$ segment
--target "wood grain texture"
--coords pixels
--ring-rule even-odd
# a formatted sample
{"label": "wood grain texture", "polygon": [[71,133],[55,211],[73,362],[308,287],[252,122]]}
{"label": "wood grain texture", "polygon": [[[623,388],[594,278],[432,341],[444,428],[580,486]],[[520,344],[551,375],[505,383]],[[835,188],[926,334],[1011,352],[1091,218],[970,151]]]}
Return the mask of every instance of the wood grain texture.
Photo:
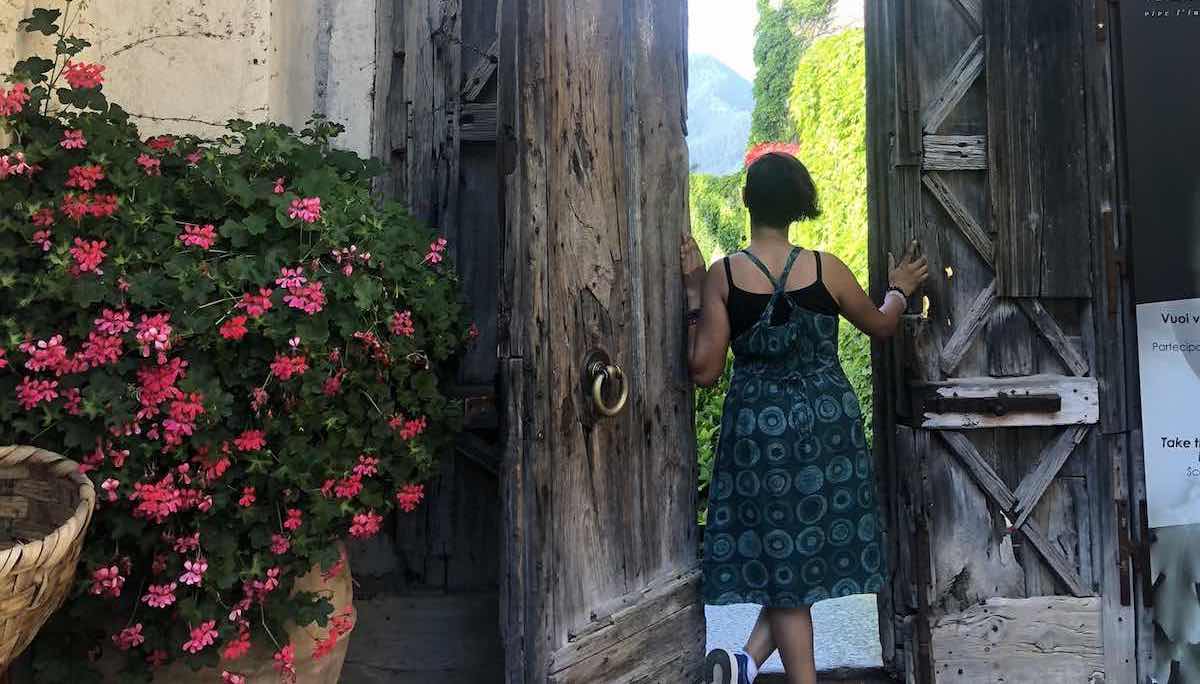
{"label": "wood grain texture", "polygon": [[943,373],[948,376],[953,375],[979,334],[984,328],[995,302],[995,281],[978,294],[963,318],[954,327],[952,335],[942,348],[940,356],[940,366]]}
{"label": "wood grain texture", "polygon": [[927,171],[982,171],[988,168],[986,135],[932,135],[926,134],[923,138],[923,147],[922,168]]}
{"label": "wood grain texture", "polygon": [[[583,641],[595,650],[563,662],[572,639],[592,627],[598,610],[642,591],[659,577],[693,567],[698,540],[694,523],[695,469],[690,388],[683,359],[682,295],[677,278],[679,230],[687,224],[686,147],[683,132],[686,9],[682,0],[577,0],[561,3],[532,0],[503,11],[500,49],[500,123],[506,231],[501,290],[502,354],[521,363],[523,392],[508,413],[525,426],[506,446],[520,458],[506,462],[504,478],[521,480],[507,487],[508,564],[524,574],[510,583],[504,617],[506,643],[522,645],[508,656],[508,681],[629,681],[691,671],[703,656],[703,620],[694,586],[678,595],[687,605],[623,639]],[[624,369],[631,387],[627,408],[614,419],[598,420],[580,380],[584,354],[601,347]]]}
{"label": "wood grain texture", "polygon": [[1063,431],[1056,440],[1050,443],[1041,455],[1037,467],[1023,479],[1014,493],[1017,501],[1013,511],[1017,516],[1012,527],[1020,528],[1028,517],[1077,445],[1082,441],[1087,433],[1088,428],[1083,426],[1074,426]]}
{"label": "wood grain texture", "polygon": [[923,389],[932,389],[943,397],[995,397],[1002,393],[1012,396],[1050,394],[1058,394],[1062,400],[1062,409],[1055,413],[1039,413],[1014,411],[1002,416],[968,413],[925,413],[921,426],[930,429],[970,429],[1059,425],[1088,425],[1096,423],[1099,417],[1098,388],[1095,379],[1066,376],[1033,375],[1013,378],[963,378],[919,385]]}
{"label": "wood grain texture", "polygon": [[961,684],[998,681],[1019,682],[1068,682],[1084,684],[1099,684],[1105,682],[1099,600],[1095,598],[1037,597],[1026,599],[993,598],[978,606],[939,618],[933,628],[933,658],[935,665],[935,682]]}
{"label": "wood grain texture", "polygon": [[1065,0],[1051,3],[989,3],[985,4],[988,60],[989,159],[1001,162],[991,174],[994,225],[998,226],[1000,251],[996,259],[999,293],[1004,296],[1090,297],[1091,231],[1086,143],[1081,0]]}
{"label": "wood grain texture", "polygon": [[930,134],[936,133],[984,70],[984,37],[981,35],[973,41],[935,90],[935,96],[925,110],[923,118],[923,131]]}
{"label": "wood grain texture", "polygon": [[994,263],[994,247],[992,239],[983,229],[971,213],[955,196],[937,172],[931,172],[923,175],[922,179],[925,186],[938,201],[959,228],[966,239],[976,250],[980,256],[989,267]]}
{"label": "wood grain texture", "polygon": [[1062,361],[1065,367],[1077,376],[1087,375],[1091,366],[1076,344],[1069,339],[1052,315],[1048,312],[1043,304],[1037,300],[1022,299],[1017,301],[1046,342]]}

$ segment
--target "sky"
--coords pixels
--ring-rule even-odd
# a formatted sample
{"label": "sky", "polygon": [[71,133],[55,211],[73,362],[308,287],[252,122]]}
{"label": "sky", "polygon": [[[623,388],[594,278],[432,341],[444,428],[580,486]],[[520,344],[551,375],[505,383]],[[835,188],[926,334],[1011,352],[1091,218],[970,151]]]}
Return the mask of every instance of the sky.
{"label": "sky", "polygon": [[753,58],[754,30],[757,19],[756,0],[689,0],[689,52],[707,54],[716,58],[749,80],[753,80],[755,72]]}

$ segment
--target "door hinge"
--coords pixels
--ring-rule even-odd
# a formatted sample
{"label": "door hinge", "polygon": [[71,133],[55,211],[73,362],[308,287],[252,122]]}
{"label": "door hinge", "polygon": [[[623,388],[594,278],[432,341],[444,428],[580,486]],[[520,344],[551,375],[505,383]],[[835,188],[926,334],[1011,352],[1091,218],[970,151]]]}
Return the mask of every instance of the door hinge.
{"label": "door hinge", "polygon": [[1153,542],[1152,533],[1146,525],[1147,508],[1144,500],[1139,502],[1141,529],[1137,539],[1133,539],[1129,502],[1124,499],[1116,499],[1118,546],[1118,567],[1120,586],[1120,601],[1122,606],[1131,606],[1133,602],[1134,586],[1140,584],[1143,606],[1149,608],[1154,606],[1154,584],[1151,572],[1150,546]]}
{"label": "door hinge", "polygon": [[1095,6],[1095,22],[1096,40],[1101,43],[1106,42],[1109,29],[1109,22],[1110,12],[1108,4],[1110,0],[1094,0]]}
{"label": "door hinge", "polygon": [[1147,608],[1154,607],[1154,577],[1152,576],[1151,545],[1154,541],[1154,534],[1148,527],[1148,513],[1146,501],[1143,497],[1139,502],[1141,529],[1137,546],[1138,555],[1135,563],[1141,583],[1143,599],[1143,605]]}
{"label": "door hinge", "polygon": [[1120,603],[1123,607],[1132,605],[1132,567],[1133,545],[1130,533],[1129,511],[1128,500],[1118,498],[1115,502],[1118,543],[1118,556],[1117,561],[1120,591]]}

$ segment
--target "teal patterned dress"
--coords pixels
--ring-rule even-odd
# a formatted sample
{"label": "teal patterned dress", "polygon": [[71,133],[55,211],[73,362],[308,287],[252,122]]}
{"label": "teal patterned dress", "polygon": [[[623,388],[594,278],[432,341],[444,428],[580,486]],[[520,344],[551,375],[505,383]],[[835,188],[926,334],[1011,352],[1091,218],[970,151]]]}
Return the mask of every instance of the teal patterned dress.
{"label": "teal patterned dress", "polygon": [[735,364],[724,406],[717,455],[711,482],[704,545],[704,603],[711,605],[749,603],[781,608],[806,606],[831,597],[880,591],[886,572],[871,455],[864,433],[860,406],[837,356],[838,317],[795,306],[784,324],[771,325],[773,309],[785,292],[788,275],[800,251],[794,248],[778,281],[755,255],[744,252],[770,279],[775,290],[759,321],[731,342]]}

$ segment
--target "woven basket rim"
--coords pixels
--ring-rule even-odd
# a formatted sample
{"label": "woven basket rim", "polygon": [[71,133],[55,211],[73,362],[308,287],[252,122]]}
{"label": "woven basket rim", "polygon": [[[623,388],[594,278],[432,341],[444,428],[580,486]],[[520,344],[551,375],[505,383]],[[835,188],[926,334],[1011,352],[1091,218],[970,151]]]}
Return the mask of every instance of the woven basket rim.
{"label": "woven basket rim", "polygon": [[78,463],[54,452],[36,447],[21,445],[0,446],[0,467],[30,464],[45,466],[55,477],[68,480],[78,487],[79,500],[72,514],[53,531],[40,539],[23,543],[17,542],[11,548],[0,551],[0,577],[40,565],[47,565],[57,562],[70,546],[71,542],[86,533],[95,504],[95,489],[90,479],[80,471]]}

